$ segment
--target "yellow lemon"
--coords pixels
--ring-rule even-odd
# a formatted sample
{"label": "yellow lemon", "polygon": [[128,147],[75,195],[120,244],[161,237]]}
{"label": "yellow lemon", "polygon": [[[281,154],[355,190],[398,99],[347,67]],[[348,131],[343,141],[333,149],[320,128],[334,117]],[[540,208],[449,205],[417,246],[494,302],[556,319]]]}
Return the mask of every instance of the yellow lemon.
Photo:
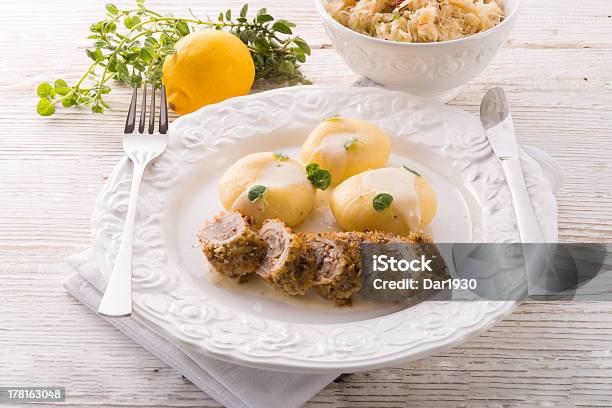
{"label": "yellow lemon", "polygon": [[163,81],[166,85],[168,106],[179,114],[187,114],[207,105],[219,102],[228,98],[247,94],[252,86],[255,75],[255,67],[247,46],[237,37],[231,33],[215,30],[205,30],[192,33],[184,37],[175,44],[176,51],[165,59],[163,66]]}

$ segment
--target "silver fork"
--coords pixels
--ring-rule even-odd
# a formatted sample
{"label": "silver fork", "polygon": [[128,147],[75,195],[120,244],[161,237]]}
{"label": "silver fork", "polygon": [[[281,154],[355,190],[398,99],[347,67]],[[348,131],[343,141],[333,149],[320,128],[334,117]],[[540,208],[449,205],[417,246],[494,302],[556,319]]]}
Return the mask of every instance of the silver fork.
{"label": "silver fork", "polygon": [[113,270],[98,310],[100,314],[111,317],[129,316],[132,312],[132,253],[134,225],[140,187],[142,177],[147,166],[151,161],[165,151],[168,143],[168,118],[165,85],[161,90],[161,103],[158,129],[155,133],[155,87],[152,87],[152,95],[150,101],[148,128],[148,133],[145,133],[147,88],[144,86],[138,133],[134,133],[135,127],[138,88],[134,88],[125,126],[123,141],[123,149],[133,164],[133,176],[127,213],[121,244]]}

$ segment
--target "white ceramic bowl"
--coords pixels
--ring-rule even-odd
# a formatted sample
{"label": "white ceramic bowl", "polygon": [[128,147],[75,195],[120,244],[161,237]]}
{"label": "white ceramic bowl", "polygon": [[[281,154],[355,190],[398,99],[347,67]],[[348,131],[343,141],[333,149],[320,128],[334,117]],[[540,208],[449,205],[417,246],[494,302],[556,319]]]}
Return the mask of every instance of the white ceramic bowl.
{"label": "white ceramic bowl", "polygon": [[506,39],[514,25],[520,10],[520,0],[500,0],[506,12],[506,17],[503,22],[491,29],[475,35],[461,39],[435,43],[410,43],[390,41],[367,36],[354,31],[342,25],[331,17],[325,9],[325,0],[315,0],[329,38],[339,54],[353,71],[388,88],[402,90],[418,95],[431,97],[444,101],[452,100],[464,85],[482,72],[488,65]]}

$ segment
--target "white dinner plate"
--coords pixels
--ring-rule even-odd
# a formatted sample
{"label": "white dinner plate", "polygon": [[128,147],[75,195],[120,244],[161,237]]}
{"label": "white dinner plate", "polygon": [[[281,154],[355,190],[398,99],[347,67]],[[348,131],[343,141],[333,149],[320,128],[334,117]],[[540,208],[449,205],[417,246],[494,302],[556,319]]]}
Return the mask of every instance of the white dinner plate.
{"label": "white dinner plate", "polygon": [[[177,119],[171,126],[169,147],[160,159],[150,166],[143,180],[134,237],[133,296],[134,317],[174,343],[223,360],[254,367],[294,372],[345,372],[371,369],[414,360],[460,343],[494,324],[517,306],[512,302],[424,302],[413,307],[358,302],[351,308],[338,308],[318,298],[297,299],[278,295],[261,283],[238,285],[215,280],[214,273],[207,271],[195,236],[203,221],[222,210],[217,193],[217,183],[224,170],[244,154],[260,151],[282,151],[298,159],[298,149],[310,130],[327,116],[334,114],[370,121],[384,128],[392,137],[391,165],[407,164],[421,172],[433,185],[438,198],[439,211],[429,231],[437,242],[517,242],[518,236],[510,196],[500,163],[493,154],[477,117],[430,100],[376,88],[328,88],[309,86],[282,89],[231,99]],[[109,275],[120,244],[131,180],[131,164],[124,159],[114,170],[97,201],[93,218],[93,245],[104,276]],[[550,185],[537,164],[528,155],[522,155],[526,181],[542,228],[549,241],[557,240],[556,207]]]}

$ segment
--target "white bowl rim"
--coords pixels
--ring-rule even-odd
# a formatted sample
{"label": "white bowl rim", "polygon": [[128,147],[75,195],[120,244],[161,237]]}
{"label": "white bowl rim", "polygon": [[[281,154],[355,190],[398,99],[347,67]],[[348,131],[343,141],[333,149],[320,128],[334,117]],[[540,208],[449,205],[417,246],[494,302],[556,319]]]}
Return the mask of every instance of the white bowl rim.
{"label": "white bowl rim", "polygon": [[438,42],[427,42],[421,43],[394,41],[395,40],[387,40],[366,35],[353,30],[343,25],[336,20],[328,13],[323,4],[323,0],[315,0],[318,12],[323,19],[343,30],[375,43],[390,45],[395,45],[403,47],[414,47],[425,48],[446,45],[452,45],[482,38],[492,34],[503,26],[510,24],[510,21],[514,19],[518,13],[522,5],[521,0],[515,0],[516,4],[512,11],[507,15],[501,23],[492,28],[479,33],[458,39]]}

